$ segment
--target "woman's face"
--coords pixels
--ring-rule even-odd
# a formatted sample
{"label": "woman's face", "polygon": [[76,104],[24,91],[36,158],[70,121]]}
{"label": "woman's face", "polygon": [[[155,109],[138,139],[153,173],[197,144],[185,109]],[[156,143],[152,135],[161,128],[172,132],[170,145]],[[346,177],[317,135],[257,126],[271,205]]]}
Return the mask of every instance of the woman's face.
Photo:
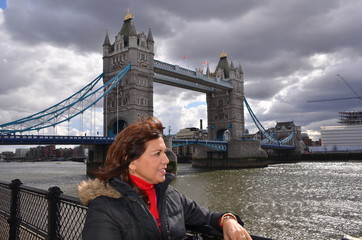
{"label": "woman's face", "polygon": [[166,146],[162,137],[158,138],[150,141],[146,143],[146,149],[144,153],[137,159],[133,161],[130,165],[130,169],[134,170],[133,176],[134,175],[144,180],[149,183],[153,184],[157,184],[165,181],[165,177],[167,165],[170,162],[166,155]]}

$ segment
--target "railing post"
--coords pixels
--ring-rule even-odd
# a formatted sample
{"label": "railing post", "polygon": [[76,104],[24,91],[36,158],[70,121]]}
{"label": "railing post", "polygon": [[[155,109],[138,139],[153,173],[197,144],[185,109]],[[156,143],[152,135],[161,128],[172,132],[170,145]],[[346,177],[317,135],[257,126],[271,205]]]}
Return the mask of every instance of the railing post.
{"label": "railing post", "polygon": [[60,235],[59,234],[59,221],[60,223],[59,215],[60,217],[59,210],[59,199],[58,197],[63,193],[60,189],[59,187],[51,187],[50,189],[49,187],[46,197],[48,201],[48,235],[46,239],[49,240],[57,240],[61,239]]}
{"label": "railing post", "polygon": [[11,190],[11,195],[10,212],[10,216],[8,220],[7,220],[10,226],[9,227],[9,240],[16,240],[17,238],[18,230],[19,226],[17,217],[18,207],[19,187],[23,184],[22,183],[19,179],[14,179],[9,185],[9,186]]}

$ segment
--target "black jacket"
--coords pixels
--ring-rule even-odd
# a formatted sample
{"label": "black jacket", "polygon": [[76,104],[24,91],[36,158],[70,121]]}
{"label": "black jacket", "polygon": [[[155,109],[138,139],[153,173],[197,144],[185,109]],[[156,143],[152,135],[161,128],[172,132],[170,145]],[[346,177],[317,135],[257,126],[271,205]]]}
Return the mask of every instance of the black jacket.
{"label": "black jacket", "polygon": [[155,185],[158,202],[158,209],[160,216],[162,230],[160,231],[156,222],[146,205],[136,192],[126,183],[117,178],[111,180],[106,186],[98,180],[88,180],[79,185],[78,189],[81,201],[88,206],[89,203],[85,225],[83,231],[83,240],[137,240],[148,239],[152,240],[163,239],[184,239],[186,236],[186,230],[185,225],[209,225],[221,230],[218,221],[223,213],[213,213],[181,194],[169,184],[173,178],[173,175],[167,173],[165,182]]}

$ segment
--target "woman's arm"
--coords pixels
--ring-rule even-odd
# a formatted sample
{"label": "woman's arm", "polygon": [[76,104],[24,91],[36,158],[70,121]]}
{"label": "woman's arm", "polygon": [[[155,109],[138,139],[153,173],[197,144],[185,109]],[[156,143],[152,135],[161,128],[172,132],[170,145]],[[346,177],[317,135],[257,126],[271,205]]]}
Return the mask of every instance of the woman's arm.
{"label": "woman's arm", "polygon": [[225,213],[221,218],[220,220],[220,224],[223,229],[223,236],[225,240],[252,240],[251,236],[249,234],[243,226],[238,223],[238,220],[236,216],[230,213]]}

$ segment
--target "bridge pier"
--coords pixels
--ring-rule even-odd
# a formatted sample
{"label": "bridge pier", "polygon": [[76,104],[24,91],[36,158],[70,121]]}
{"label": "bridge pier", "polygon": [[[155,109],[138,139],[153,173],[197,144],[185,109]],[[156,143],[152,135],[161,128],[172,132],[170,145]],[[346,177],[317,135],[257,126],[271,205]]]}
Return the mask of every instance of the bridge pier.
{"label": "bridge pier", "polygon": [[236,140],[228,143],[228,152],[210,152],[200,149],[196,148],[192,158],[192,166],[197,167],[224,168],[245,168],[268,167],[268,156],[266,152],[260,147],[260,143],[256,141],[250,140]]}
{"label": "bridge pier", "polygon": [[106,158],[106,156],[108,149],[110,145],[109,144],[105,144],[103,145],[87,145],[84,147],[88,148],[88,154],[86,162],[87,166],[87,167],[86,171],[88,176],[92,176],[91,172],[95,170],[103,164]]}
{"label": "bridge pier", "polygon": [[166,154],[169,159],[170,160],[168,165],[167,166],[167,172],[168,172],[176,174],[177,172],[177,158],[176,154],[172,151],[172,137],[170,136],[163,136],[166,147],[168,150],[166,153]]}
{"label": "bridge pier", "polygon": [[301,155],[300,151],[284,149],[269,149],[267,150],[269,161],[270,162],[279,162],[277,163],[284,162],[289,162],[300,161],[301,159]]}

